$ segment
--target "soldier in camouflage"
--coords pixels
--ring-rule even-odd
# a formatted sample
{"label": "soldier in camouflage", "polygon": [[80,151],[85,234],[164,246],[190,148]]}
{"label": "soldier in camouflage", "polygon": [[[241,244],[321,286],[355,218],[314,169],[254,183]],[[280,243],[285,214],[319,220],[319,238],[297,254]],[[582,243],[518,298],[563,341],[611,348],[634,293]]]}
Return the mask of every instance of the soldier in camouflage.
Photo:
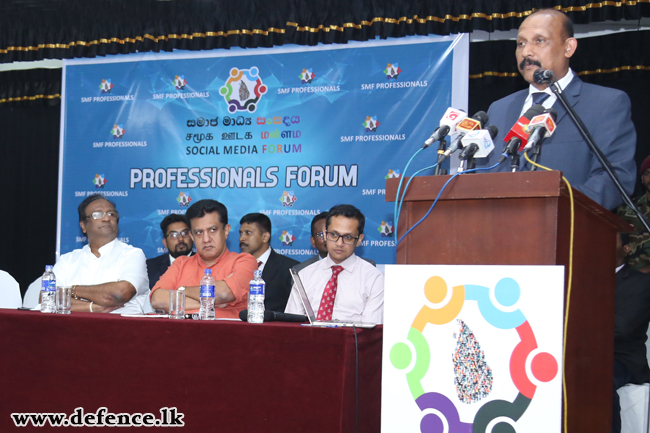
{"label": "soldier in camouflage", "polygon": [[[634,230],[630,235],[630,240],[629,244],[631,251],[626,257],[626,262],[636,270],[643,268],[650,265],[650,234],[645,229],[643,225],[638,219],[635,213],[627,205],[621,205],[617,210],[616,214],[634,226]],[[641,179],[645,192],[641,197],[634,202],[640,213],[650,220],[650,155],[642,163],[640,171]]]}

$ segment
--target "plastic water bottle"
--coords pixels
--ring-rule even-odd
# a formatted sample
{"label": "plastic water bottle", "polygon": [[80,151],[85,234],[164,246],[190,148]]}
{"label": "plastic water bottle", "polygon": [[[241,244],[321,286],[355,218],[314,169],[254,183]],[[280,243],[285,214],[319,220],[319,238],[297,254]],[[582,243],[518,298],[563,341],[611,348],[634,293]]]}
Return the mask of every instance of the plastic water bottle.
{"label": "plastic water bottle", "polygon": [[215,318],[214,300],[215,294],[215,281],[212,275],[211,269],[205,269],[205,273],[200,282],[200,301],[199,320],[214,320]]}
{"label": "plastic water bottle", "polygon": [[42,277],[41,300],[41,313],[56,313],[55,293],[56,295],[56,279],[55,275],[52,271],[53,265],[46,265],[45,272]]}
{"label": "plastic water bottle", "polygon": [[254,270],[254,277],[250,282],[248,304],[248,323],[264,323],[264,315],[265,307],[264,303],[265,297],[265,283],[261,276],[263,272],[260,270]]}

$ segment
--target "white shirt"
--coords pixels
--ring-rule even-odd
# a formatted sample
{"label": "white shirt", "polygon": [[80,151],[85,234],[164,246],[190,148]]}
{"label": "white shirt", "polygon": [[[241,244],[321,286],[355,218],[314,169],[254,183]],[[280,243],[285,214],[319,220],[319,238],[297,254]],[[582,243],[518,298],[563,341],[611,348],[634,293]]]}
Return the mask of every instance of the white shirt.
{"label": "white shirt", "polygon": [[262,263],[258,266],[258,270],[259,270],[263,272],[265,265],[268,260],[270,256],[271,251],[271,247],[269,247],[260,257],[255,260],[259,263],[260,262]]}
{"label": "white shirt", "polygon": [[[542,104],[545,109],[550,108],[553,106],[557,99],[556,95],[552,91],[549,86],[542,91],[538,89],[531,84],[529,87],[529,94],[526,99],[521,112],[520,116],[532,107],[532,100],[533,102],[532,93],[546,93],[550,95]],[[568,73],[562,78],[558,82],[560,89],[564,90],[575,76],[571,68],[569,68]]]}
{"label": "white shirt", "polygon": [[[354,254],[340,264],[343,268],[338,277],[337,290],[332,318],[344,321],[364,322],[382,324],[383,320],[384,285],[384,276],[379,270],[369,263]],[[329,256],[299,271],[299,275],[315,314],[317,314],[325,287],[332,275],[332,266],[336,265]],[[293,287],[285,312],[296,314],[306,314],[299,297],[297,290]]]}
{"label": "white shirt", "polygon": [[100,257],[95,256],[88,245],[63,255],[55,265],[53,269],[57,280],[57,284],[69,286],[74,285],[93,285],[121,281],[127,281],[135,287],[137,293],[122,307],[111,312],[117,314],[141,314],[150,291],[149,287],[145,255],[142,250],[129,245],[115,239],[99,249]]}

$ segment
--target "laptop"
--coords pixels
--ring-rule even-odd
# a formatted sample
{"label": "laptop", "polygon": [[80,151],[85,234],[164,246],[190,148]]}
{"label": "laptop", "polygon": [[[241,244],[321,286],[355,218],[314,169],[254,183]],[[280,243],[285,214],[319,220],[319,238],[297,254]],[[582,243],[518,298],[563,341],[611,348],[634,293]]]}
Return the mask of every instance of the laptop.
{"label": "laptop", "polygon": [[302,325],[305,326],[330,327],[348,327],[369,328],[373,328],[377,325],[375,323],[353,322],[335,320],[325,321],[318,321],[307,295],[302,282],[297,271],[291,268],[290,271],[301,301],[310,323],[309,325]]}

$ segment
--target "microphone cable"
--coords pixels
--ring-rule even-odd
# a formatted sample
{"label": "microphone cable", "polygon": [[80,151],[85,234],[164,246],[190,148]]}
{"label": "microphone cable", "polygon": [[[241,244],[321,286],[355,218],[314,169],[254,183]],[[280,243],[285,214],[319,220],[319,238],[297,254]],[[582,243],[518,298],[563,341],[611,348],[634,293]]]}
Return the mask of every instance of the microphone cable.
{"label": "microphone cable", "polygon": [[[426,170],[435,168],[439,164],[436,162],[435,164],[421,169],[414,173],[409,179],[402,193],[396,213],[394,228],[395,237],[397,237],[397,228],[399,219],[401,215],[401,211],[404,199],[409,187],[415,176],[421,172]],[[399,193],[396,196],[396,203],[398,202],[397,198],[399,195]],[[399,192],[399,188],[398,191]]]}
{"label": "microphone cable", "polygon": [[414,153],[407,163],[401,175],[396,194],[396,197],[394,209],[394,229],[395,238],[397,238],[397,226],[398,228],[397,221],[399,216],[398,213],[398,202],[399,192],[402,186],[402,183],[406,173],[406,171],[413,160],[420,152],[424,150],[422,146]]}
{"label": "microphone cable", "polygon": [[[565,373],[567,333],[572,282],[573,260],[574,232],[574,200],[571,185],[563,175],[562,177],[563,181],[567,184],[570,201],[570,228],[569,251],[569,266],[567,288],[563,336],[562,380],[562,384],[564,403],[564,432],[568,431],[568,424],[567,420],[568,410],[568,403],[566,382]],[[537,167],[549,171],[553,170],[549,168],[532,161],[528,156],[527,151],[524,154],[525,159],[531,164]]]}
{"label": "microphone cable", "polygon": [[437,203],[442,193],[452,180],[458,176],[462,174],[480,171],[486,171],[491,170],[497,167],[500,163],[496,162],[498,163],[490,167],[483,167],[470,169],[454,174],[442,187],[433,203],[425,215],[408,230],[397,242],[396,248],[402,240],[415,228],[427,218],[430,214]]}

